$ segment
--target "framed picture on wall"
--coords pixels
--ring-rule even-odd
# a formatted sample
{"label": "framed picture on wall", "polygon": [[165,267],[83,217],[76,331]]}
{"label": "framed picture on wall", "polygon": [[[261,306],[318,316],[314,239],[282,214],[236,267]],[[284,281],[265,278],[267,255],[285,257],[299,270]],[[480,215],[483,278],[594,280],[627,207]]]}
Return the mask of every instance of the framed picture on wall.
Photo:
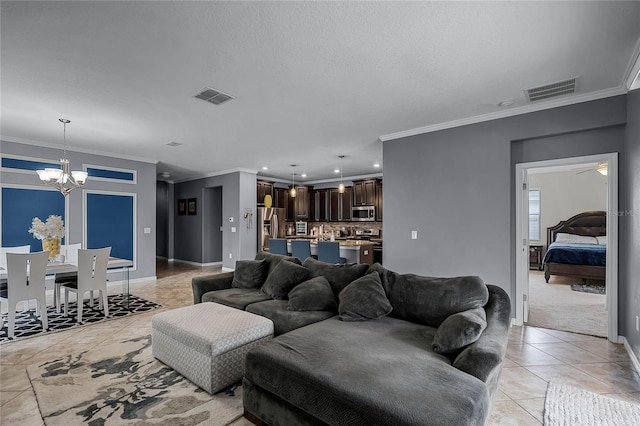
{"label": "framed picture on wall", "polygon": [[179,199],[178,202],[178,215],[186,215],[187,213],[187,200],[185,199]]}
{"label": "framed picture on wall", "polygon": [[190,215],[196,215],[197,213],[197,198],[190,198],[192,199],[188,199],[187,206],[187,214]]}

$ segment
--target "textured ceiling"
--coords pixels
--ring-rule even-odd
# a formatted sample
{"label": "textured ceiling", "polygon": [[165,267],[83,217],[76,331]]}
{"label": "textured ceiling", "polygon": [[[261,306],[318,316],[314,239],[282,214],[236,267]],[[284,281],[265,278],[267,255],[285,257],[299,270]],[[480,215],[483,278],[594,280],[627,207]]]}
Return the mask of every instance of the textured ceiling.
{"label": "textured ceiling", "polygon": [[[640,2],[344,2],[1,2],[1,135],[3,140],[60,145],[62,133],[59,117],[73,121],[67,128],[68,144],[76,149],[158,161],[158,172],[169,171],[175,181],[237,168],[259,170],[262,175],[290,179],[293,165],[311,181],[333,178],[342,154],[345,177],[380,172],[371,165],[382,162],[382,136],[418,128],[530,111],[522,90],[579,75],[578,92],[561,100],[566,103],[623,93],[637,53],[640,36]],[[208,85],[235,97],[219,107],[192,97]],[[502,100],[513,99],[514,105],[506,109],[496,106]],[[174,149],[165,145],[172,141],[184,144]]]}

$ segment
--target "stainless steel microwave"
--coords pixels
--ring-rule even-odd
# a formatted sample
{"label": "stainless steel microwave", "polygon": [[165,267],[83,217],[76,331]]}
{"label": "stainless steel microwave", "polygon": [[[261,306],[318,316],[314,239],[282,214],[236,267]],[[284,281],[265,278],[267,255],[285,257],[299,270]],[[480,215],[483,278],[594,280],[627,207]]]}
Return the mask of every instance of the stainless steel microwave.
{"label": "stainless steel microwave", "polygon": [[352,221],[376,221],[375,210],[375,206],[354,206],[352,209]]}

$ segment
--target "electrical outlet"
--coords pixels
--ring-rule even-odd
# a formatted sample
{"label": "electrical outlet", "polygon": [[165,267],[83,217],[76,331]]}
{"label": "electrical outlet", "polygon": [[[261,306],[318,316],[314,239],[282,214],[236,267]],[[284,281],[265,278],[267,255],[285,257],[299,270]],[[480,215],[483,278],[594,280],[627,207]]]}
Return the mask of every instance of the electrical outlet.
{"label": "electrical outlet", "polygon": [[151,234],[151,228],[147,227],[146,226],[143,230],[144,234]]}
{"label": "electrical outlet", "polygon": [[640,332],[640,316],[636,316],[636,331]]}
{"label": "electrical outlet", "polygon": [[229,259],[232,259],[232,253],[229,253]]}
{"label": "electrical outlet", "polygon": [[233,223],[234,221],[234,217],[229,217],[229,219],[228,219],[230,223]]}
{"label": "electrical outlet", "polygon": [[418,238],[418,232],[414,230],[415,231],[411,231],[411,239],[415,239],[414,240]]}

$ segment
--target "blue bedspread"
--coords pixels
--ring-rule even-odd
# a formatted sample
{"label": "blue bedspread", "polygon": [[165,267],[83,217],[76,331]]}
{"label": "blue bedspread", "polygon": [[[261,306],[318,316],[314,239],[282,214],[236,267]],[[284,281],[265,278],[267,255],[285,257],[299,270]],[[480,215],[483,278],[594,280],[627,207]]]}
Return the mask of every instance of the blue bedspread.
{"label": "blue bedspread", "polygon": [[544,258],[543,263],[558,263],[584,265],[601,266],[606,266],[606,246],[594,244],[560,243],[553,243],[549,246]]}

